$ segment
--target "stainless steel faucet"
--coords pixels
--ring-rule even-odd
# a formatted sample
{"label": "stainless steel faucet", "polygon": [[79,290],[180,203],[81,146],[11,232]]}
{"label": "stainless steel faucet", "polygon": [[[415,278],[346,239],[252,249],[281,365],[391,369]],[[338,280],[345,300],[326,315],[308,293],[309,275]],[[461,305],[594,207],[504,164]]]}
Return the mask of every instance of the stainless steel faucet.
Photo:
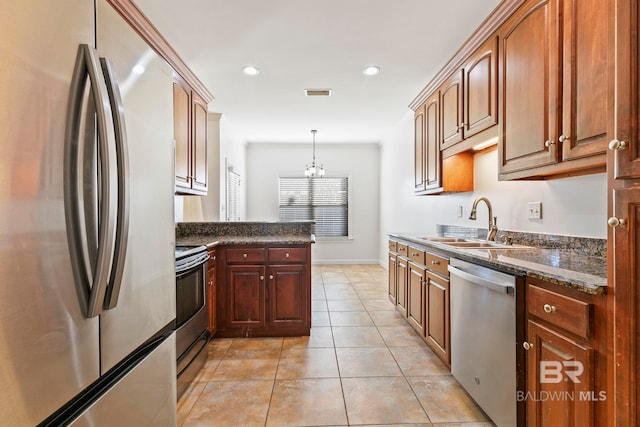
{"label": "stainless steel faucet", "polygon": [[482,196],[475,199],[472,208],[469,218],[471,220],[476,220],[477,205],[480,201],[484,201],[488,208],[488,229],[487,240],[495,241],[495,237],[497,233],[498,229],[497,224],[497,217],[493,216],[492,206],[490,202],[486,197]]}

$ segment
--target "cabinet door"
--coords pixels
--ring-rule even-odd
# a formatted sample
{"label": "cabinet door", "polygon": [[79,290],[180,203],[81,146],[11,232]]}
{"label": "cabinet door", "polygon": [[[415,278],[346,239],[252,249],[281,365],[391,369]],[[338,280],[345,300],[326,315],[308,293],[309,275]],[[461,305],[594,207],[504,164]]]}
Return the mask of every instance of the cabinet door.
{"label": "cabinet door", "polygon": [[535,322],[530,320],[527,327],[528,342],[533,345],[527,352],[527,392],[525,397],[527,404],[527,426],[536,427],[556,426],[579,427],[594,426],[594,403],[601,397],[594,387],[594,359],[593,350]]}
{"label": "cabinet door", "polygon": [[611,133],[611,137],[626,143],[626,148],[615,150],[614,175],[615,179],[640,177],[640,149],[638,127],[640,123],[640,106],[638,100],[640,96],[640,33],[637,26],[640,21],[640,8],[635,0],[615,0],[615,44],[612,48],[615,52],[615,65],[614,92],[610,96],[614,101],[614,128]]}
{"label": "cabinet door", "polygon": [[425,187],[425,127],[425,116],[424,114],[425,108],[424,104],[415,112],[414,119],[414,175],[415,179],[414,184],[414,190],[417,192],[424,191]]}
{"label": "cabinet door", "polygon": [[441,169],[442,159],[442,155],[440,149],[440,107],[439,92],[435,92],[427,101],[425,107],[425,152],[426,156],[425,163],[425,186],[427,190],[432,190],[439,189],[442,185],[442,173]]}
{"label": "cabinet door", "polygon": [[190,107],[191,103],[190,96],[190,91],[178,82],[174,81],[173,85],[174,111],[174,129],[175,151],[175,186],[183,188],[191,188],[191,181],[190,177],[191,167],[190,158],[191,160],[190,131]]}
{"label": "cabinet door", "polygon": [[427,343],[432,350],[448,365],[450,365],[450,315],[449,310],[450,304],[449,281],[427,272],[427,283],[426,290],[427,294],[426,319],[425,323],[426,325],[425,335]]}
{"label": "cabinet door", "polygon": [[389,254],[388,269],[388,293],[390,301],[394,304],[396,304],[397,290],[397,258],[395,254]]}
{"label": "cabinet door", "polygon": [[614,326],[614,344],[617,350],[615,355],[616,405],[615,412],[617,419],[617,425],[638,425],[640,418],[634,408],[640,408],[640,394],[636,391],[640,385],[640,372],[638,372],[637,358],[640,353],[640,341],[638,337],[640,333],[640,292],[638,288],[640,281],[640,269],[637,264],[640,257],[640,188],[632,189],[613,189],[613,215],[618,218],[624,219],[626,223],[613,229],[610,248],[614,248],[612,264],[615,283],[614,302],[615,307]]}
{"label": "cabinet door", "polygon": [[426,272],[423,268],[412,263],[408,263],[408,289],[407,316],[409,324],[422,336],[424,336],[424,321],[425,299],[425,276]]}
{"label": "cabinet door", "polygon": [[216,261],[217,259],[215,249],[209,252],[210,258],[208,262],[208,299],[209,321],[209,330],[212,336],[217,332],[217,276],[216,278],[217,270]]}
{"label": "cabinet door", "polygon": [[600,0],[573,0],[564,2],[563,39],[563,110],[562,131],[558,141],[562,147],[562,159],[568,160],[605,153],[607,141],[607,86],[608,64],[607,60],[608,14],[608,2]]}
{"label": "cabinet door", "polygon": [[497,104],[498,66],[498,36],[493,36],[488,39],[470,58],[464,69],[464,113],[463,118],[464,122],[463,126],[464,138],[467,138],[497,124],[498,112]]}
{"label": "cabinet door", "polygon": [[232,265],[227,267],[228,291],[228,325],[233,328],[242,328],[247,330],[246,335],[250,335],[250,329],[265,326],[265,266]]}
{"label": "cabinet door", "polygon": [[407,286],[407,260],[398,256],[397,261],[397,290],[396,309],[402,314],[406,316],[407,314],[407,295],[408,291]]}
{"label": "cabinet door", "polygon": [[192,186],[193,190],[202,191],[206,192],[208,179],[207,170],[207,106],[203,99],[194,92],[192,92],[192,153],[193,157],[192,162]]}
{"label": "cabinet door", "polygon": [[309,312],[310,308],[308,307],[310,300],[308,293],[306,266],[301,264],[290,264],[292,265],[272,266],[269,267],[269,285],[268,302],[269,310],[268,315],[269,323],[273,326],[279,327],[284,326],[298,326],[310,323]]}
{"label": "cabinet door", "polygon": [[463,72],[460,70],[453,74],[448,80],[444,82],[440,89],[441,97],[441,143],[440,148],[445,149],[463,140],[463,124],[462,120],[463,114]]}
{"label": "cabinet door", "polygon": [[558,0],[531,0],[526,2],[516,14],[505,23],[501,32],[502,48],[500,54],[500,76],[501,82],[500,113],[501,139],[499,143],[499,173],[507,173],[557,163],[559,159],[557,137],[559,106],[560,65],[558,60],[560,28]]}

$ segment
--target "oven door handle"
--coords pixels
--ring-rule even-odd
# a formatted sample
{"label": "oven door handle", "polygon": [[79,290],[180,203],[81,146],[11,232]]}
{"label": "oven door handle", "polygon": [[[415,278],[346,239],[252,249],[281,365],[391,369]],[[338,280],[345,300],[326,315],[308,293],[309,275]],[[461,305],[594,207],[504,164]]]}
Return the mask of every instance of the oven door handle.
{"label": "oven door handle", "polygon": [[209,254],[202,254],[204,255],[198,257],[193,260],[179,266],[176,266],[176,273],[177,275],[189,270],[193,268],[201,265],[208,261],[210,257]]}

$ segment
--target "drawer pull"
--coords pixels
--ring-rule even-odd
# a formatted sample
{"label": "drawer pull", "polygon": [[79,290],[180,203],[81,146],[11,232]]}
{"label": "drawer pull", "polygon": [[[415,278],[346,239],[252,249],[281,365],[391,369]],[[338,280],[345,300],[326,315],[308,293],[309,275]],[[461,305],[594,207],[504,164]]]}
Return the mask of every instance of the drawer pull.
{"label": "drawer pull", "polygon": [[546,313],[552,313],[556,311],[556,307],[549,304],[544,304],[543,308]]}
{"label": "drawer pull", "polygon": [[269,275],[269,279],[272,280],[273,280],[274,276],[273,275]]}
{"label": "drawer pull", "polygon": [[286,258],[289,258],[290,256],[289,252],[288,254],[287,252],[285,255]]}
{"label": "drawer pull", "polygon": [[247,253],[243,253],[243,258],[247,259],[246,258],[248,257],[248,254]]}
{"label": "drawer pull", "polygon": [[528,351],[528,350],[532,349],[534,345],[532,344],[534,343],[524,342],[523,345],[524,349]]}
{"label": "drawer pull", "polygon": [[263,281],[264,280],[264,276],[262,275],[260,275],[260,280]]}
{"label": "drawer pull", "polygon": [[436,265],[440,265],[440,261],[431,261],[431,264],[435,266]]}

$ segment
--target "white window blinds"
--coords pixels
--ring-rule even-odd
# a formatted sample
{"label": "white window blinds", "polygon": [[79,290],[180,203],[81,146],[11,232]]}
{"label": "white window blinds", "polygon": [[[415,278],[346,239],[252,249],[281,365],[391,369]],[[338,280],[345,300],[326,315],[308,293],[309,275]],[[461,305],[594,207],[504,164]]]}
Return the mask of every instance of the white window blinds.
{"label": "white window blinds", "polygon": [[349,188],[348,177],[344,176],[325,177],[280,177],[279,184],[279,215],[281,221],[291,221],[314,220],[316,223],[314,227],[314,234],[319,237],[348,237],[349,233],[348,226],[348,200]]}

